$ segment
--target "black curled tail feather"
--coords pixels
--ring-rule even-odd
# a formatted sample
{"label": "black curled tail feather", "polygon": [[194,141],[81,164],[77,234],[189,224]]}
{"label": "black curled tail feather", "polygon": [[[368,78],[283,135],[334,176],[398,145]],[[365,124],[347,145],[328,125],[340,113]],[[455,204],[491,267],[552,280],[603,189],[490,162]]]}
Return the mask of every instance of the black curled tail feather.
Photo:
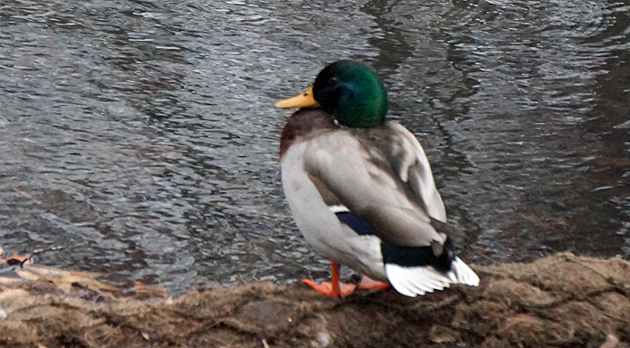
{"label": "black curled tail feather", "polygon": [[381,244],[381,251],[383,258],[384,264],[395,264],[404,267],[416,267],[431,266],[437,271],[445,273],[451,270],[451,265],[455,257],[454,244],[448,236],[443,245],[436,241],[433,242],[433,245],[416,247],[408,246],[397,246],[383,241]]}

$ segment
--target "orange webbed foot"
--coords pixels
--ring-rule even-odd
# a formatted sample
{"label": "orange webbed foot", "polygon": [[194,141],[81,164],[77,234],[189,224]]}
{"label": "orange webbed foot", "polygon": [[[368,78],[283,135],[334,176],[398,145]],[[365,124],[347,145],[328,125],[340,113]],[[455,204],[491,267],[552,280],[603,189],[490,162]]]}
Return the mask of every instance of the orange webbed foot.
{"label": "orange webbed foot", "polygon": [[385,289],[391,286],[392,285],[388,282],[383,282],[374,280],[364,275],[363,276],[359,285],[358,286],[359,289],[374,290],[380,290]]}
{"label": "orange webbed foot", "polygon": [[333,260],[330,261],[332,274],[331,283],[325,282],[318,284],[308,279],[303,279],[303,282],[322,294],[332,297],[342,298],[350,294],[355,290],[356,286],[352,284],[343,283],[339,281],[339,269],[340,265]]}
{"label": "orange webbed foot", "polygon": [[323,282],[318,284],[308,279],[302,279],[303,283],[304,283],[317,291],[322,294],[332,297],[343,298],[352,293],[353,293],[356,287],[354,284],[350,284],[339,282],[337,288],[328,282]]}

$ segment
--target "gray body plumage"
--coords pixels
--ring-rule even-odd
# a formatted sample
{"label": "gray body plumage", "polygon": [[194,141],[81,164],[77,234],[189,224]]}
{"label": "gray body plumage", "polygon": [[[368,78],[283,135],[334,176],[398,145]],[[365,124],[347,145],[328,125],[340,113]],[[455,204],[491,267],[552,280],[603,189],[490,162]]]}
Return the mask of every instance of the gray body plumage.
{"label": "gray body plumage", "polygon": [[[302,123],[325,124],[325,127],[306,127],[303,133],[296,132],[291,140],[284,136],[283,141],[290,142],[281,155],[282,177],[285,194],[296,223],[308,243],[325,256],[377,280],[388,281],[401,293],[410,296],[448,287],[452,283],[478,284],[478,276],[456,256],[453,260],[451,270],[440,272],[430,266],[408,267],[383,263],[380,243],[385,242],[404,247],[419,247],[441,245],[446,241],[447,235],[436,230],[431,219],[446,223],[446,214],[442,200],[435,186],[430,166],[422,147],[413,134],[396,122],[386,122],[383,126],[366,129],[353,129],[335,126],[320,118],[330,117],[320,110],[301,110],[293,116],[303,118],[294,120]],[[375,235],[360,235],[341,222],[334,213],[348,210],[366,220],[374,229]]]}

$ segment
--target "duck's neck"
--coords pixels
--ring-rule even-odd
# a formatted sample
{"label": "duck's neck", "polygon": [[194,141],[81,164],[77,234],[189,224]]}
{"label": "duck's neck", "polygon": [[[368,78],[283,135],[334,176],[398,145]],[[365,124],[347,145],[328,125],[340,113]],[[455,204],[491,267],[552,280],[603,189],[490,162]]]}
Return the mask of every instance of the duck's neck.
{"label": "duck's neck", "polygon": [[281,159],[288,150],[295,142],[298,138],[307,136],[325,131],[337,129],[339,126],[335,122],[332,115],[320,109],[314,109],[304,108],[299,110],[289,117],[281,133],[279,155]]}

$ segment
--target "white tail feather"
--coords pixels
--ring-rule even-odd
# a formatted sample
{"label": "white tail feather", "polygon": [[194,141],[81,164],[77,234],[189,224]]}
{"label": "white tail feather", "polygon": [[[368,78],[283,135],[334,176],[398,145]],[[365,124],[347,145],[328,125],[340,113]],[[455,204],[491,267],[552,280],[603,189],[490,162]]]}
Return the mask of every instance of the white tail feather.
{"label": "white tail feather", "polygon": [[477,286],[479,283],[479,277],[462,261],[458,258],[454,258],[452,263],[451,270],[445,274],[439,272],[430,267],[405,267],[394,264],[385,264],[385,271],[389,281],[396,291],[406,296],[413,297],[437,290],[442,290],[448,287],[452,284],[459,283],[471,286]]}
{"label": "white tail feather", "polygon": [[480,281],[479,277],[476,274],[473,270],[460,259],[456,257],[452,263],[452,270],[455,274],[457,278],[457,282],[463,284],[471,286],[478,286]]}
{"label": "white tail feather", "polygon": [[393,264],[385,264],[385,270],[389,281],[398,292],[406,296],[414,297],[417,295],[423,295],[427,292],[431,292],[434,290],[442,290],[450,285],[452,281],[443,275],[427,267],[404,267]]}

